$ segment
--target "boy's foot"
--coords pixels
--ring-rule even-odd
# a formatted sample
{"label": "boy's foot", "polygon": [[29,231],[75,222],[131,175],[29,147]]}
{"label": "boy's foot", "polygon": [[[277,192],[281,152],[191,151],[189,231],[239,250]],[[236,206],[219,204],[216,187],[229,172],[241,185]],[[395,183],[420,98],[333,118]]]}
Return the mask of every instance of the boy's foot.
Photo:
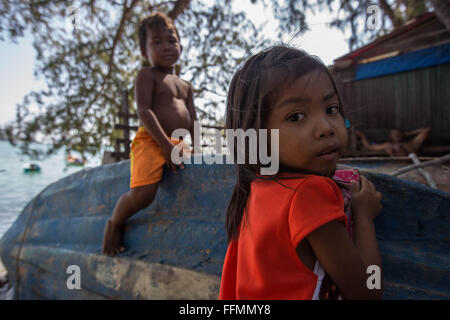
{"label": "boy's foot", "polygon": [[112,223],[110,219],[107,222],[104,233],[103,245],[103,249],[102,251],[104,255],[113,256],[123,252],[127,249],[121,243],[123,231],[123,226],[116,226]]}

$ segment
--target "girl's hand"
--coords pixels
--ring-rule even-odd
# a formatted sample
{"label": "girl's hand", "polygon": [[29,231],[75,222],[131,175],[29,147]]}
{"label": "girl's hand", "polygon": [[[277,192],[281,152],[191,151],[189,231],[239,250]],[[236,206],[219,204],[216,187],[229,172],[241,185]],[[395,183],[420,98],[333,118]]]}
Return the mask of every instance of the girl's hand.
{"label": "girl's hand", "polygon": [[334,283],[326,273],[325,276],[323,280],[322,279],[322,283],[319,295],[319,300],[342,300],[344,299],[342,294],[335,284]]}
{"label": "girl's hand", "polygon": [[378,215],[382,208],[381,201],[382,197],[381,193],[376,191],[375,186],[367,179],[361,175],[361,189],[359,190],[357,183],[353,182],[352,185],[352,210],[353,210],[355,219],[366,218],[372,220]]}

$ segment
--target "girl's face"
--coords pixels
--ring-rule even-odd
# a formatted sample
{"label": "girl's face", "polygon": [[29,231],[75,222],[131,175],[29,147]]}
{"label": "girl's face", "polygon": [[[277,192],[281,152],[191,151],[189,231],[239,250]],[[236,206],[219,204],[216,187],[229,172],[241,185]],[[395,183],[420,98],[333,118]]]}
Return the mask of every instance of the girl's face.
{"label": "girl's face", "polygon": [[280,164],[286,167],[306,170],[328,176],[332,176],[339,158],[347,145],[348,139],[347,130],[342,116],[339,111],[339,101],[329,76],[323,71],[314,71],[300,77],[291,84],[281,88],[269,104],[271,108],[266,125],[267,129],[279,129],[279,156]]}

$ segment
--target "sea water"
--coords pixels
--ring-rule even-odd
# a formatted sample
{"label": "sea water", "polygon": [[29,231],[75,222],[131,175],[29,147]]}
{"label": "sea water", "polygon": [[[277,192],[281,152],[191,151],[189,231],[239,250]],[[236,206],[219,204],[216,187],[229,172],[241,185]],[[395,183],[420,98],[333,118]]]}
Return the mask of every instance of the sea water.
{"label": "sea water", "polygon": [[[12,225],[28,202],[41,192],[46,186],[64,177],[84,168],[97,166],[101,164],[101,158],[87,158],[88,162],[84,167],[74,166],[66,166],[64,149],[43,160],[33,160],[28,157],[21,154],[19,149],[10,145],[7,141],[0,141],[0,239],[8,229]],[[24,173],[23,166],[28,163],[34,163],[40,166],[40,172]]]}

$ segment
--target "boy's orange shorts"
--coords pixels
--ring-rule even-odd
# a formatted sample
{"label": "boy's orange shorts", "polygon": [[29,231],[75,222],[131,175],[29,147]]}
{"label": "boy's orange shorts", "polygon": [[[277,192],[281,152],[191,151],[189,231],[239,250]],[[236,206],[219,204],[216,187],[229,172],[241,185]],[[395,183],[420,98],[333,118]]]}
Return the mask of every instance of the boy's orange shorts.
{"label": "boy's orange shorts", "polygon": [[[166,162],[161,148],[158,144],[147,132],[144,127],[139,127],[139,129],[131,144],[130,159],[130,189],[137,187],[156,183],[160,181],[163,174],[164,166]],[[180,143],[182,140],[170,138],[173,143],[176,144]]]}

